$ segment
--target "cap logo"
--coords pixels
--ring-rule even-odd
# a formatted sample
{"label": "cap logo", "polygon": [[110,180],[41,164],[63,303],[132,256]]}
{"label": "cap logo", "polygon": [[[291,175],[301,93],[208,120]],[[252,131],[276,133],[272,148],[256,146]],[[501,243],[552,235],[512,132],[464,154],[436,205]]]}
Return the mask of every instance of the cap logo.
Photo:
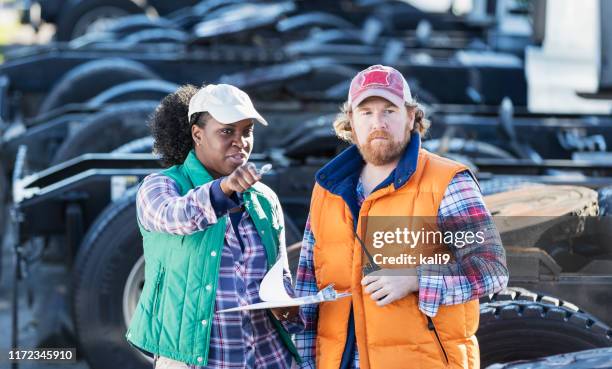
{"label": "cap logo", "polygon": [[383,70],[373,70],[364,74],[364,79],[360,87],[367,87],[371,85],[376,85],[389,86],[390,84],[389,77],[391,72]]}

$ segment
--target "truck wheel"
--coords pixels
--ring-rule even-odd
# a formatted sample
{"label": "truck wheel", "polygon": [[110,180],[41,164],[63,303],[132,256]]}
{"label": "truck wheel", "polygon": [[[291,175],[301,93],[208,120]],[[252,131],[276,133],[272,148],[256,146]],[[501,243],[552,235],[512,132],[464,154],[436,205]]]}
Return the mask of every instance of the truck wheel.
{"label": "truck wheel", "polygon": [[477,334],[480,347],[482,368],[495,363],[531,359],[539,357],[589,349],[612,346],[612,331],[608,326],[589,314],[581,310],[573,304],[548,296],[539,294],[520,288],[509,288],[500,293],[484,299],[480,309],[480,324]]}
{"label": "truck wheel", "polygon": [[[91,369],[125,368],[136,369],[151,368],[151,360],[127,342],[125,336],[127,328],[124,310],[124,295],[127,290],[138,290],[140,281],[136,275],[138,271],[134,272],[142,255],[142,240],[137,227],[136,218],[135,197],[133,193],[109,205],[100,215],[88,231],[78,252],[73,273],[73,311],[79,349],[84,355]],[[126,285],[129,282],[137,285]]]}
{"label": "truck wheel", "polygon": [[57,164],[86,153],[107,153],[122,145],[135,139],[144,137],[150,134],[146,122],[158,103],[154,101],[139,101],[113,105],[107,109],[92,116],[90,120],[82,124],[73,135],[69,136],[60,146],[53,159],[52,164]]}
{"label": "truck wheel", "polygon": [[40,107],[39,114],[48,112],[54,109],[70,103],[79,103],[87,101],[102,92],[116,85],[130,81],[148,79],[160,79],[151,70],[141,63],[121,58],[110,58],[88,62],[74,68],[65,74],[53,87],[44,100]]}
{"label": "truck wheel", "polygon": [[69,6],[64,9],[56,25],[57,28],[55,36],[58,41],[67,41],[81,36],[91,31],[98,31],[109,26],[111,20],[131,14],[142,13],[143,9],[130,0],[81,0],[75,5]]}

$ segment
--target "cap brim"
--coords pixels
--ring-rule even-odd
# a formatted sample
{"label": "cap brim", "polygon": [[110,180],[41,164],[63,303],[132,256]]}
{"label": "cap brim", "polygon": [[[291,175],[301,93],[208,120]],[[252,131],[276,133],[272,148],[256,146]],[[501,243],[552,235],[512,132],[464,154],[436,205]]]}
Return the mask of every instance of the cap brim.
{"label": "cap brim", "polygon": [[258,121],[267,127],[268,123],[253,107],[252,109],[241,105],[226,105],[224,106],[218,106],[210,107],[208,112],[211,114],[214,119],[223,124],[231,124],[247,119],[254,119]]}
{"label": "cap brim", "polygon": [[393,104],[399,107],[404,106],[405,102],[402,98],[385,89],[370,88],[364,91],[356,97],[355,97],[351,103],[351,107],[353,110],[362,102],[366,99],[370,97],[379,97],[383,98],[387,100]]}

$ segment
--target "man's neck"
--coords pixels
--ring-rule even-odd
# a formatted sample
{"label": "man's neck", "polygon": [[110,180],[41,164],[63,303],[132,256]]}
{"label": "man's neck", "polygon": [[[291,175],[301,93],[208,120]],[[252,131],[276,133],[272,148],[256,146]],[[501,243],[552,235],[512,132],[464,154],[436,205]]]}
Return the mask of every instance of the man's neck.
{"label": "man's neck", "polygon": [[387,178],[390,174],[396,167],[399,161],[399,159],[387,164],[379,166],[374,165],[370,163],[366,163],[362,170],[361,174],[361,178],[364,189],[365,195],[366,197],[373,191],[375,187]]}

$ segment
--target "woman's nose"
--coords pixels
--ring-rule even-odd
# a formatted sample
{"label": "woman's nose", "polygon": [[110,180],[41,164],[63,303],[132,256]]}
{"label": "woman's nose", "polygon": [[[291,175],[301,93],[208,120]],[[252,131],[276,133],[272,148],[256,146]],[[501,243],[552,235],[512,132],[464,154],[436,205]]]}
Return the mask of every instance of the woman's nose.
{"label": "woman's nose", "polygon": [[247,146],[247,138],[241,135],[239,136],[233,140],[233,145],[242,149],[243,148]]}

